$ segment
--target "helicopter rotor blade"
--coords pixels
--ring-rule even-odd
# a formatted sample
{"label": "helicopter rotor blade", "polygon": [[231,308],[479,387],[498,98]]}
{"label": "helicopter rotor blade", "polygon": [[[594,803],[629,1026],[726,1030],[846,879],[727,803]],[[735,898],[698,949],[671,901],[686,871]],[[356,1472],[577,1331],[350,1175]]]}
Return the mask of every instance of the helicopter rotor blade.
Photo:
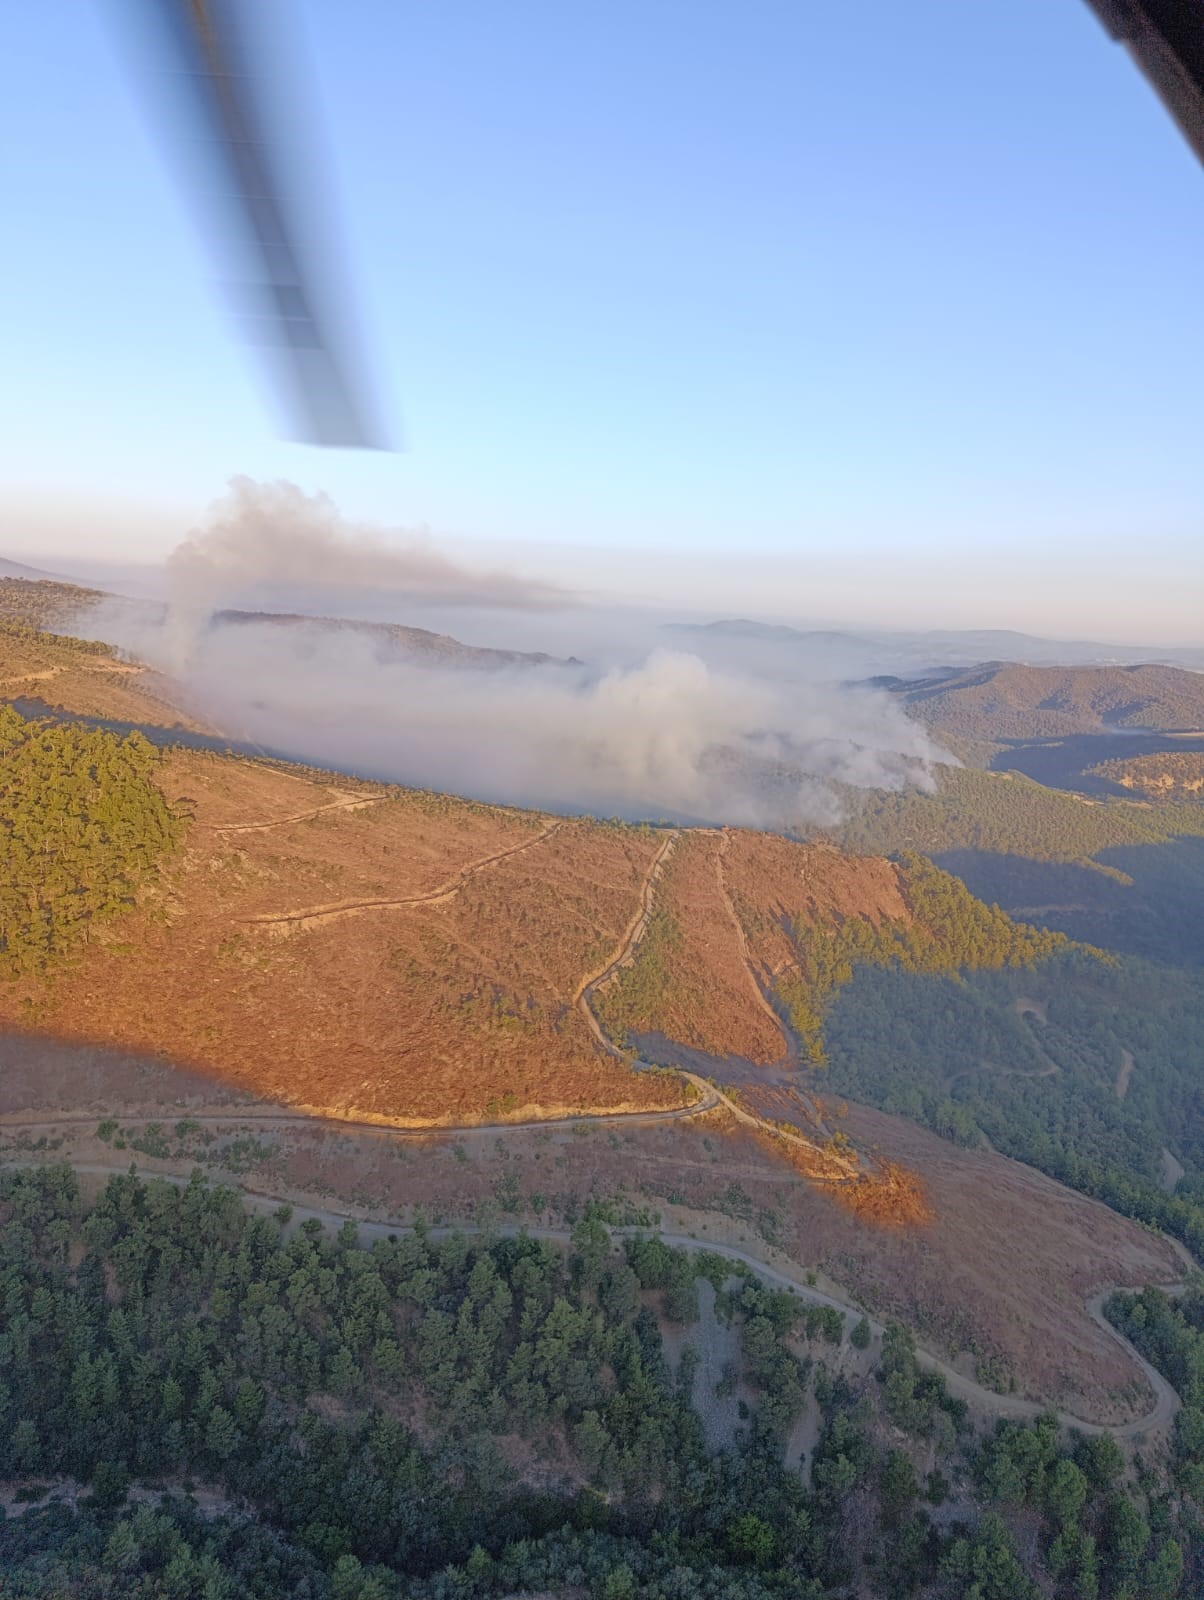
{"label": "helicopter rotor blade", "polygon": [[1204,163],[1204,0],[1087,0],[1111,36],[1124,44],[1164,103],[1198,158]]}
{"label": "helicopter rotor blade", "polygon": [[347,294],[338,291],[328,260],[333,226],[317,192],[315,163],[304,158],[302,145],[315,120],[313,99],[297,81],[285,85],[298,112],[286,118],[270,92],[273,69],[279,74],[278,55],[260,29],[248,25],[247,5],[239,0],[139,0],[147,40],[166,69],[167,94],[160,97],[165,115],[183,120],[188,152],[201,158],[201,168],[186,171],[184,186],[198,202],[227,280],[235,319],[246,340],[260,349],[280,399],[290,434],[316,444],[363,448],[388,448],[351,335]]}

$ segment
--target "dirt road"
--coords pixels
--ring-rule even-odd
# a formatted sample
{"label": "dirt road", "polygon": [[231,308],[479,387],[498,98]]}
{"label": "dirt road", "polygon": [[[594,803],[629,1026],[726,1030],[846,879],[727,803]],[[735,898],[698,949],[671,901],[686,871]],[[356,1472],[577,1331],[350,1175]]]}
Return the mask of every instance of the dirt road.
{"label": "dirt road", "polygon": [[[664,1110],[634,1111],[587,1111],[550,1118],[454,1124],[410,1123],[380,1119],[344,1117],[316,1109],[309,1112],[251,1106],[211,1112],[183,1112],[180,1119],[203,1126],[243,1127],[248,1124],[265,1133],[297,1129],[311,1130],[324,1123],[334,1130],[349,1130],[392,1138],[423,1140],[433,1137],[495,1134],[568,1128],[584,1123],[619,1124],[626,1128],[648,1126],[694,1117],[719,1107],[723,1096],[704,1080],[688,1075],[699,1091],[694,1103]],[[101,1120],[97,1112],[53,1114],[35,1112],[0,1115],[0,1135],[10,1130],[50,1135],[64,1128],[93,1127]],[[124,1114],[127,1124],[173,1123],[173,1112],[163,1109],[157,1117],[148,1113]]]}
{"label": "dirt road", "polygon": [[[667,859],[679,835],[677,829],[669,833],[650,864],[642,885],[638,908],[611,959],[597,973],[582,980],[573,998],[597,1042],[608,1054],[629,1061],[635,1070],[659,1070],[655,1064],[623,1052],[607,1034],[593,1008],[593,996],[634,960],[649,923],[655,899],[655,890]],[[747,1111],[718,1085],[684,1068],[677,1068],[678,1075],[697,1090],[701,1098],[709,1097],[711,1105],[721,1104],[738,1122],[783,1143],[804,1149],[813,1160],[826,1164],[834,1170],[828,1175],[806,1175],[806,1181],[822,1184],[848,1184],[861,1178],[860,1163],[833,1151],[802,1134],[780,1128]],[[756,979],[746,963],[750,983]],[[731,913],[739,928],[733,907]],[[775,1025],[781,1026],[775,1014]]]}
{"label": "dirt road", "polygon": [[[533,837],[473,862],[462,868],[450,879],[432,890],[417,896],[371,899],[323,904],[283,912],[259,914],[245,920],[245,925],[263,928],[286,934],[375,910],[388,910],[442,903],[451,898],[474,876],[503,860],[530,849],[547,839],[563,826],[563,821],[556,820]],[[303,815],[317,815],[337,807],[328,806]],[[359,805],[376,803],[372,800],[358,800]],[[255,827],[279,825],[258,823]],[[354,803],[343,808],[354,808]]]}
{"label": "dirt road", "polygon": [[[775,1252],[776,1263],[740,1248],[660,1228],[656,1232],[667,1244],[692,1252],[710,1252],[745,1267],[765,1283],[793,1292],[806,1303],[830,1307],[858,1319],[864,1313],[873,1335],[881,1338],[886,1326],[848,1298],[820,1290],[806,1282],[806,1271]],[[1090,1434],[1109,1434],[1119,1440],[1168,1431],[1182,1403],[1175,1390],[1103,1316],[1103,1305],[1114,1289],[1098,1290],[1086,1304],[1092,1319],[1128,1353],[1149,1381],[1156,1399],[1153,1408],[1142,1416],[1122,1425],[1094,1423],[1062,1411],[1056,1413],[1062,1426]],[[360,1241],[372,1242],[413,1232],[413,1225],[402,1221],[377,1220],[329,1208],[298,1204],[284,1197],[246,1187],[242,1190],[248,1209],[269,1215],[285,1204],[291,1209],[288,1227],[293,1230],[309,1219],[336,1230],[349,1221],[355,1223]],[[917,1346],[917,1359],[924,1368],[941,1373],[951,1393],[996,1416],[1029,1420],[1049,1411],[1049,1406],[1015,1396],[1000,1395],[958,1372],[936,1354]],[[503,1237],[526,1236],[556,1244],[570,1243],[572,1229],[512,1224],[429,1227],[431,1237],[444,1238],[456,1233],[468,1236]],[[70,1163],[78,1174],[103,1178],[130,1173],[130,1163]],[[609,1231],[616,1240],[650,1231],[646,1229],[615,1227]],[[190,1180],[177,1174],[147,1174],[183,1188]],[[1164,1293],[1178,1294],[1186,1285],[1164,1286]],[[10,1166],[25,1167],[44,1164],[39,1162],[13,1162]]]}
{"label": "dirt road", "polygon": [[384,797],[351,794],[331,788],[329,792],[335,794],[337,798],[323,805],[294,814],[261,822],[217,826],[212,828],[213,832],[223,836],[259,832],[293,823],[312,819],[330,812],[358,810],[381,803]]}
{"label": "dirt road", "polygon": [[[656,885],[663,871],[664,865],[679,836],[678,830],[669,831],[650,864],[641,887],[637,909],[624,931],[614,953],[604,966],[581,980],[573,997],[573,1002],[580,1010],[593,1036],[607,1054],[623,1059],[624,1053],[609,1038],[593,1011],[592,1002],[594,994],[612,980],[621,969],[633,961],[648,924],[654,902]],[[637,1063],[646,1067],[650,1063]]]}

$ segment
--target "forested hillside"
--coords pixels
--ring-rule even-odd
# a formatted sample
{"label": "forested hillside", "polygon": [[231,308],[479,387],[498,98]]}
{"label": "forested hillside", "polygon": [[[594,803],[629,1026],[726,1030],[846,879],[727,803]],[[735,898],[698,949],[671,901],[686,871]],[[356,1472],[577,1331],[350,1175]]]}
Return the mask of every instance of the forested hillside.
{"label": "forested hillside", "polygon": [[[1120,1292],[1111,1299],[1107,1308],[1109,1317],[1174,1386],[1184,1403],[1176,1422],[1173,1443],[1174,1476],[1187,1501],[1204,1508],[1204,1278],[1197,1278],[1180,1298],[1171,1299],[1159,1289],[1147,1287],[1142,1293]],[[1204,1536],[1204,1528],[1197,1528],[1198,1536]]]}
{"label": "forested hillside", "polygon": [[210,629],[251,628],[262,630],[265,636],[287,637],[303,652],[344,637],[361,641],[378,661],[408,660],[430,667],[493,670],[514,667],[565,666],[568,662],[545,653],[473,646],[451,636],[408,625],[276,612],[237,610],[220,610],[211,617]]}
{"label": "forested hillside", "polygon": [[845,792],[846,814],[836,832],[842,847],[881,855],[909,848],[933,856],[963,849],[1013,855],[1044,862],[1081,862],[1118,848],[1165,843],[1180,837],[1204,837],[1204,811],[1192,805],[1147,807],[1123,800],[1090,801],[1061,790],[1049,788],[1021,775],[941,766],[936,790]]}
{"label": "forested hillside", "polygon": [[[1122,958],[1106,964],[1080,950],[1067,950],[1032,973],[980,973],[961,980],[862,967],[834,1001],[825,1026],[828,1065],[823,1079],[833,1092],[907,1116],[964,1145],[983,1142],[1131,1215],[1176,1234],[1198,1253],[1204,1251],[1204,1121],[1200,1114],[1199,1064],[1204,1058],[1204,982],[1198,976]],[[1184,1168],[1184,1177],[1171,1181],[1165,1150]]]}
{"label": "forested hillside", "polygon": [[41,969],[61,959],[88,937],[90,930],[131,906],[165,854],[178,842],[184,827],[151,779],[160,757],[139,733],[123,737],[74,725],[53,725],[25,720],[9,707],[0,705],[0,976],[9,978]]}
{"label": "forested hillside", "polygon": [[1102,763],[1093,769],[1096,774],[1149,800],[1204,801],[1204,753],[1193,750],[1178,753],[1173,751],[1140,756],[1131,760],[1117,759]]}
{"label": "forested hillside", "polygon": [[[1175,1502],[1152,1476],[1127,1491],[1121,1453],[1110,1439],[1062,1441],[1052,1418],[976,1436],[941,1378],[920,1371],[909,1335],[891,1327],[874,1355],[869,1326],[760,1286],[712,1255],[685,1256],[652,1238],[628,1238],[617,1252],[599,1213],[582,1217],[568,1256],[527,1238],[474,1241],[415,1232],[360,1249],[351,1223],[333,1240],[315,1223],[246,1215],[235,1193],[114,1178],[90,1208],[66,1168],[0,1174],[2,1472],[24,1482],[27,1503],[63,1476],[92,1486],[81,1511],[23,1509],[0,1525],[0,1562],[8,1595],[293,1597],[297,1600],[435,1600],[569,1590],[608,1600],[759,1600],[770,1595],[810,1600],[854,1586],[866,1596],[1036,1600],[1054,1575],[1106,1600],[1168,1600],[1195,1592],[1194,1501]],[[700,1297],[704,1291],[738,1335],[732,1367],[701,1382]],[[204,1518],[178,1494],[155,1509],[144,1486],[204,1482],[218,1505]],[[803,1473],[783,1462],[796,1420],[812,1404],[818,1421]],[[740,1423],[723,1444],[707,1441],[703,1414],[738,1394]]]}
{"label": "forested hillside", "polygon": [[1097,732],[1108,728],[1197,729],[1204,727],[1204,675],[1164,665],[1048,667],[996,662],[934,678],[898,683],[891,692],[933,730],[972,741],[1028,740]]}
{"label": "forested hillside", "polygon": [[1191,803],[1149,805],[1120,800],[1094,801],[1045,787],[1019,775],[941,767],[938,790],[846,796],[847,814],[836,835],[844,848],[889,854],[906,849],[921,851],[961,878],[979,899],[1000,904],[1013,915],[1112,950],[1171,963],[1204,964],[1204,807]]}
{"label": "forested hillside", "polygon": [[1068,945],[1063,935],[1018,924],[998,908],[976,900],[960,881],[915,853],[903,853],[898,862],[900,884],[909,916],[907,921],[848,919],[839,924],[795,923],[794,931],[798,963],[778,979],[777,992],[809,1059],[815,1064],[824,1060],[823,1031],[824,1013],[839,989],[850,983],[859,967],[884,968],[914,975],[947,974],[1008,967],[1030,969]]}

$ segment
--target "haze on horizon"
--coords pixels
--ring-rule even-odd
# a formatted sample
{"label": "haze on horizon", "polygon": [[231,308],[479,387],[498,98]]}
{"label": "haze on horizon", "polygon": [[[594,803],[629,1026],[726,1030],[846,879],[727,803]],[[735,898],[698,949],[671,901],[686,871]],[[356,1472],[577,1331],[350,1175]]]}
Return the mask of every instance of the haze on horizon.
{"label": "haze on horizon", "polygon": [[[758,550],[751,536],[744,551],[716,550],[695,561],[671,546],[647,547],[635,554],[623,548],[440,536],[430,529],[367,524],[368,537],[400,558],[416,548],[469,580],[457,591],[393,584],[371,600],[367,578],[351,600],[347,587],[326,587],[329,571],[307,592],[272,601],[266,569],[260,597],[227,582],[223,602],[392,620],[449,632],[471,643],[579,654],[594,649],[600,628],[640,635],[666,622],[747,618],[804,629],[887,632],[1005,630],[1056,641],[1090,640],[1119,646],[1204,647],[1204,541],[1181,552],[1173,585],[1161,559],[1135,568],[1133,551],[1096,549],[1087,560],[1078,546],[1048,548],[1039,554],[1020,547],[950,551],[883,540],[849,549]],[[227,493],[190,513],[138,508],[123,515],[96,509],[57,515],[44,505],[24,512],[0,505],[1,556],[64,578],[131,595],[167,596],[172,560],[228,497]],[[317,500],[328,499],[318,487],[311,496],[286,480],[272,487]],[[489,598],[476,584],[500,580],[501,591]]]}
{"label": "haze on horizon", "polygon": [[1013,628],[1052,637],[1172,645],[1204,641],[1204,470],[1198,264],[1204,253],[1204,183],[1165,111],[1080,0],[938,0],[809,14],[781,0],[756,8],[614,6],[590,19],[537,0],[504,12],[476,3],[411,17],[378,0],[347,11],[290,0],[288,16],[303,21],[359,304],[407,451],[374,457],[283,443],[219,310],[196,239],[95,6],[22,9],[0,73],[4,113],[21,133],[5,171],[10,223],[25,245],[0,262],[11,323],[0,417],[10,456],[0,495],[0,554],[84,575],[167,559],[235,474],[327,492],[344,517],[399,542],[425,528],[441,560],[566,590],[587,608],[774,618],[803,625]]}

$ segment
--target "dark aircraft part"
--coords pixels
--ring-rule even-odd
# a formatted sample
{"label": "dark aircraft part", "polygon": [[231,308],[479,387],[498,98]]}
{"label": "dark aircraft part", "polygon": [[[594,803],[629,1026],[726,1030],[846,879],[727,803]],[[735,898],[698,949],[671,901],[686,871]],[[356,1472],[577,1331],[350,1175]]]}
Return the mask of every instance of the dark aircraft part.
{"label": "dark aircraft part", "polygon": [[1114,39],[1124,43],[1165,104],[1199,159],[1204,163],[1204,0],[1087,0]]}
{"label": "dark aircraft part", "polygon": [[[280,83],[273,97],[272,73],[281,78],[278,45],[265,31],[271,12],[266,6],[255,17],[256,0],[139,0],[149,39],[167,67],[164,116],[184,123],[187,186],[204,213],[204,227],[218,234],[217,250],[242,332],[263,351],[292,435],[322,445],[385,448],[363,374],[354,359],[346,296],[335,292],[332,269],[321,265],[332,244],[329,209],[322,205],[315,164],[303,148],[316,108],[296,83]],[[276,7],[276,23],[290,21],[288,9]],[[293,103],[285,113],[279,94],[290,94]]]}

